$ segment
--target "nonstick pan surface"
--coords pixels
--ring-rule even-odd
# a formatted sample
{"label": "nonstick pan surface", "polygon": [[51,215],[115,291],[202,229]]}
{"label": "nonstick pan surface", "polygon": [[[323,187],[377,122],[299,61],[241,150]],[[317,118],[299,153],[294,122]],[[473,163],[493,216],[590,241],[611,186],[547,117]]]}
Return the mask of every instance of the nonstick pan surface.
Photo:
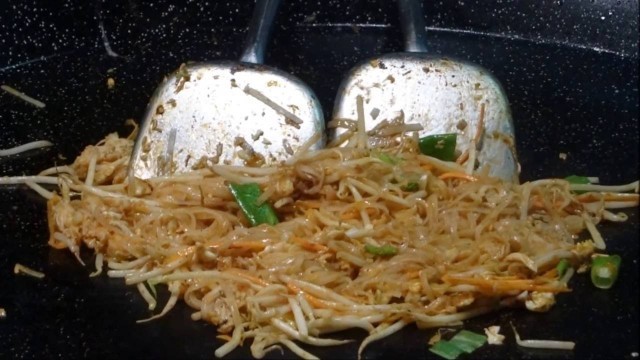
{"label": "nonstick pan surface", "polygon": [[[42,110],[4,93],[0,94],[0,149],[48,138],[56,147],[15,157],[0,158],[0,176],[31,175],[54,164],[68,163],[85,147],[116,131],[126,135],[125,119],[140,119],[151,93],[163,76],[185,61],[237,58],[252,3],[229,4],[213,1],[162,1],[145,3],[130,1],[7,1],[0,5],[0,81],[46,103]],[[470,60],[489,69],[503,84],[511,103],[522,170],[521,181],[575,174],[598,176],[606,184],[627,183],[638,179],[638,107],[637,2],[541,1],[539,6],[473,2],[445,2],[425,7],[435,15],[429,22],[431,51]],[[190,309],[182,304],[160,320],[141,325],[134,322],[149,315],[145,302],[119,279],[87,276],[94,268],[82,268],[69,253],[47,247],[46,203],[26,187],[0,187],[0,306],[7,310],[7,318],[0,321],[0,358],[212,358],[218,343],[214,326],[190,320]],[[608,291],[594,289],[587,275],[576,275],[571,282],[573,292],[559,296],[557,304],[546,314],[509,310],[466,321],[465,328],[480,332],[489,325],[501,325],[507,340],[504,346],[485,346],[472,355],[478,359],[581,359],[634,358],[640,351],[638,343],[638,244],[639,230],[638,209],[632,209],[627,223],[601,225],[610,252],[621,254],[623,261],[617,285]],[[317,2],[293,1],[285,4],[265,63],[295,74],[315,90],[328,118],[340,79],[355,63],[372,55],[403,50],[393,2]],[[436,358],[426,349],[433,331],[421,331],[412,326],[369,346],[363,358]],[[516,325],[523,338],[575,340],[575,351],[530,350],[517,347],[508,323]],[[359,342],[339,347],[308,349],[322,358],[355,358]],[[47,273],[43,280],[13,275],[14,263],[24,264]],[[250,357],[247,343],[226,358]],[[293,354],[272,352],[268,358],[291,358]],[[343,335],[361,340],[365,333],[354,331]],[[110,77],[116,81],[112,90],[106,86]]]}

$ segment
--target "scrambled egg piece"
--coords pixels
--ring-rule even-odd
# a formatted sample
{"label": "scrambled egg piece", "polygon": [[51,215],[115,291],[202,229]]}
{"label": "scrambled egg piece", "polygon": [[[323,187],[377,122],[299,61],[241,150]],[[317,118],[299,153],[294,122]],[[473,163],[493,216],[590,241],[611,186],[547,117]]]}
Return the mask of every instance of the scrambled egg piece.
{"label": "scrambled egg piece", "polygon": [[549,310],[555,303],[555,297],[553,293],[547,292],[539,292],[535,291],[530,294],[530,298],[525,301],[525,305],[528,310],[536,312],[545,312]]}
{"label": "scrambled egg piece", "polygon": [[493,345],[502,345],[505,338],[505,336],[499,333],[500,331],[500,326],[491,326],[489,327],[484,329],[484,331],[487,337],[487,340],[488,344]]}
{"label": "scrambled egg piece", "polygon": [[100,165],[100,167],[96,166],[96,171],[94,175],[94,184],[100,185],[110,183],[118,183],[123,181],[126,176],[128,164],[129,156],[133,148],[133,140],[119,137],[117,133],[112,133],[95,146],[88,146],[74,162],[72,165],[76,173],[81,180],[86,178],[91,160],[95,155],[96,159],[96,165]]}
{"label": "scrambled egg piece", "polygon": [[594,254],[595,247],[595,243],[591,240],[587,240],[585,241],[579,242],[575,244],[574,248],[572,251],[578,258],[583,259],[589,257],[593,252]]}

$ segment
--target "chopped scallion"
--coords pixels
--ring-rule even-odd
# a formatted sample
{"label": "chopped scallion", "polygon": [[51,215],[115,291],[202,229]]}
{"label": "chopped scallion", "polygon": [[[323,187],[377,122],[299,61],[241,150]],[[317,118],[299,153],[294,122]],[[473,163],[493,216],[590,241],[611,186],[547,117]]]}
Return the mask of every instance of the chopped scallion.
{"label": "chopped scallion", "polygon": [[561,278],[565,274],[569,267],[569,263],[567,259],[564,258],[560,260],[556,267],[557,274],[558,272],[558,277]]}
{"label": "chopped scallion", "polygon": [[397,254],[398,252],[398,248],[394,246],[386,244],[380,247],[368,244],[366,244],[365,247],[365,251],[371,254],[379,256],[392,256]]}
{"label": "chopped scallion", "polygon": [[592,259],[591,276],[592,283],[598,288],[603,289],[607,289],[611,288],[617,279],[621,261],[621,257],[618,255],[611,255],[609,256],[597,256]]}
{"label": "chopped scallion", "polygon": [[444,340],[439,341],[429,348],[430,351],[446,359],[450,360],[455,359],[464,352],[469,354],[481,347],[487,342],[487,337],[484,335],[465,330],[462,330],[448,341]]}
{"label": "chopped scallion", "polygon": [[419,139],[419,146],[421,153],[437,158],[444,161],[455,161],[455,151],[457,136],[455,133],[431,135]]}
{"label": "chopped scallion", "polygon": [[439,341],[429,348],[429,351],[448,360],[452,360],[456,359],[464,351],[457,346],[447,341],[442,340]]}
{"label": "chopped scallion", "polygon": [[402,160],[402,158],[381,151],[377,151],[373,153],[373,155],[382,161],[386,163],[391,165],[395,165],[399,164]]}
{"label": "chopped scallion", "polygon": [[229,188],[244,214],[252,226],[256,226],[260,224],[265,224],[274,225],[278,223],[277,215],[271,205],[265,202],[261,204],[256,203],[262,193],[258,184],[254,183],[248,183],[246,184],[230,184]]}
{"label": "chopped scallion", "polygon": [[[567,181],[571,184],[582,184],[586,185],[591,184],[590,178],[585,176],[571,175],[565,178],[566,182]],[[577,194],[585,193],[585,191],[574,191],[576,190],[572,191]]]}
{"label": "chopped scallion", "polygon": [[575,175],[571,175],[567,177],[566,176],[565,180],[572,184],[589,184],[591,183],[588,177]]}
{"label": "chopped scallion", "polygon": [[485,335],[477,334],[473,332],[465,330],[462,330],[452,338],[449,342],[457,346],[466,353],[470,353],[484,345],[488,339]]}
{"label": "chopped scallion", "polygon": [[415,192],[419,190],[419,184],[416,182],[409,182],[402,186],[401,185],[401,189],[404,191],[411,192]]}

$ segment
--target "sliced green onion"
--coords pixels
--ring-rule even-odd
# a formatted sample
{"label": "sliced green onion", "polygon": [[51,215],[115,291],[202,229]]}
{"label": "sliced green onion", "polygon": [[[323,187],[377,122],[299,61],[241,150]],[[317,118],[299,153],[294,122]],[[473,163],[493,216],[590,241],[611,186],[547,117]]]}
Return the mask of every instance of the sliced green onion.
{"label": "sliced green onion", "polygon": [[449,360],[453,360],[457,358],[464,351],[457,346],[447,341],[442,340],[439,341],[429,348],[429,351],[439,356]]}
{"label": "sliced green onion", "polygon": [[278,223],[278,218],[273,208],[267,203],[258,204],[257,201],[262,193],[258,184],[254,183],[248,183],[246,184],[230,184],[229,188],[235,199],[252,226],[256,226],[262,224],[274,225]]}
{"label": "sliced green onion", "polygon": [[612,255],[610,256],[597,256],[592,259],[591,276],[592,283],[598,288],[603,289],[610,289],[616,281],[618,276],[621,259],[620,255]]}
{"label": "sliced green onion", "polygon": [[376,151],[371,155],[373,155],[382,161],[386,163],[391,165],[395,165],[399,164],[402,160],[402,158],[395,156],[385,152],[380,151]]}
{"label": "sliced green onion", "polygon": [[416,182],[409,182],[402,186],[401,185],[401,189],[404,191],[411,192],[415,192],[419,190],[419,184]]}
{"label": "sliced green onion", "polygon": [[585,176],[572,175],[565,177],[565,180],[572,184],[591,184],[591,182],[589,178]]}
{"label": "sliced green onion", "polygon": [[392,256],[397,254],[398,252],[398,248],[394,246],[386,244],[380,247],[368,244],[366,244],[365,247],[365,251],[371,254],[379,256]]}
{"label": "sliced green onion", "polygon": [[437,158],[444,161],[455,161],[455,151],[457,136],[455,133],[431,135],[419,139],[419,146],[421,153]]}
{"label": "sliced green onion", "polygon": [[411,171],[406,172],[396,172],[396,173],[393,179],[396,180],[396,183],[399,183],[401,190],[409,192],[417,192],[420,188],[420,182],[423,175],[419,173]]}
{"label": "sliced green onion", "polygon": [[487,336],[469,331],[465,330],[462,330],[449,341],[441,340],[435,343],[429,350],[434,353],[446,359],[450,360],[455,359],[464,352],[469,354],[481,347],[487,342]]}
{"label": "sliced green onion", "polygon": [[[565,178],[565,180],[574,185],[588,185],[592,184],[591,179],[590,177],[574,175],[570,175]],[[581,191],[573,190],[574,193],[579,194],[587,192],[585,191]]]}
{"label": "sliced green onion", "polygon": [[465,352],[470,353],[481,347],[486,343],[487,339],[485,335],[478,334],[467,330],[462,330],[448,342],[456,346]]}
{"label": "sliced green onion", "polygon": [[567,259],[563,258],[563,260],[562,258],[558,264],[557,263],[556,270],[560,279],[564,274],[565,274],[569,267],[569,263]]}

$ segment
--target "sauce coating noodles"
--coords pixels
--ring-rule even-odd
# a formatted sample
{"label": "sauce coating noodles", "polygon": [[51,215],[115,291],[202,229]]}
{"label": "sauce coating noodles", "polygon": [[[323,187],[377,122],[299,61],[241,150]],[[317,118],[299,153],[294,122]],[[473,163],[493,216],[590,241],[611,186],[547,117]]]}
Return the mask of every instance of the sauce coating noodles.
{"label": "sauce coating noodles", "polygon": [[[606,204],[637,206],[637,194],[591,192],[577,196],[565,179],[545,179],[517,185],[466,170],[470,167],[421,155],[414,137],[409,134],[384,137],[353,131],[342,139],[347,145],[297,153],[285,165],[257,168],[212,164],[191,173],[147,180],[127,179],[127,167],[133,140],[110,135],[98,145],[88,147],[67,171],[58,175],[61,190],[49,199],[50,244],[56,248],[67,248],[77,254],[80,246],[87,246],[105,258],[108,276],[124,278],[127,284],[136,285],[145,299],[155,308],[154,285],[166,283],[172,297],[154,319],[167,313],[180,298],[195,310],[191,318],[215,324],[226,343],[215,352],[222,357],[250,337],[252,355],[258,358],[282,344],[304,358],[312,356],[296,343],[326,346],[343,344],[345,340],[331,339],[324,334],[357,327],[370,332],[359,349],[414,322],[421,327],[444,326],[506,306],[521,304],[534,311],[545,311],[553,304],[555,294],[571,291],[554,268],[564,258],[575,268],[587,261],[598,245],[589,238],[600,236],[594,226],[604,218],[613,219]],[[272,204],[280,220],[276,225],[250,226],[227,186],[231,183],[257,183],[263,193],[259,200]]]}

